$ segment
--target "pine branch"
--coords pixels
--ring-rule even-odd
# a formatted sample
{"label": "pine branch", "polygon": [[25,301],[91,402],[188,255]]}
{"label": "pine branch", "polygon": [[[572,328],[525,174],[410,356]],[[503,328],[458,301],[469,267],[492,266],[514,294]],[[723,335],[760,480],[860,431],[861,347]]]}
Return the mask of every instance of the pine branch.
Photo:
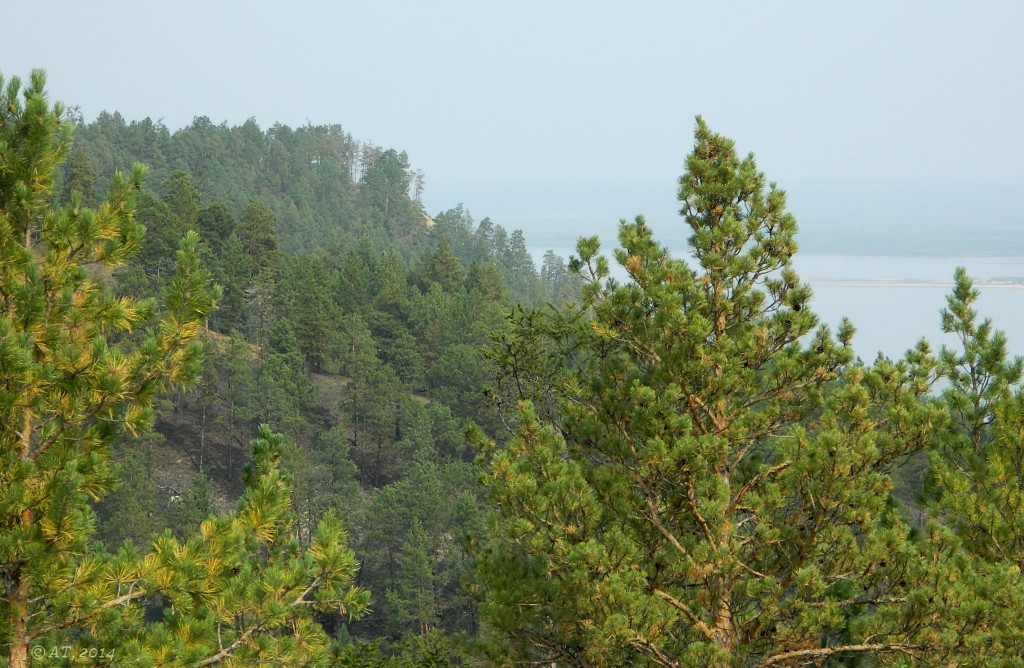
{"label": "pine branch", "polygon": [[710,545],[714,545],[715,541],[709,525],[701,514],[696,505],[695,496],[695,490],[691,480],[686,480],[686,487],[687,493],[685,496],[686,503],[692,516],[698,523],[705,538]]}
{"label": "pine branch", "polygon": [[653,655],[654,659],[658,664],[667,668],[677,668],[679,663],[669,657],[663,652],[653,643],[635,634],[634,639],[634,643],[641,648]]}
{"label": "pine branch", "polygon": [[709,409],[705,403],[698,395],[691,393],[686,382],[679,384],[686,398],[688,411],[693,419],[695,427],[699,430],[702,435],[706,435],[708,430],[701,419],[697,411],[698,407],[709,417],[711,417]]}
{"label": "pine branch", "polygon": [[766,478],[782,471],[789,467],[793,462],[786,461],[762,471],[749,480],[736,494],[726,513],[727,517],[732,515],[737,509],[748,491],[754,486]]}
{"label": "pine branch", "polygon": [[87,619],[94,617],[104,611],[124,604],[136,599],[146,596],[149,593],[143,589],[112,599],[103,604],[91,609],[87,614],[82,614],[71,617],[46,627],[33,631],[28,634],[29,641],[51,632],[67,628]]}
{"label": "pine branch", "polygon": [[232,643],[215,654],[209,657],[200,663],[196,664],[196,668],[200,668],[217,664],[231,656],[235,649],[242,645],[253,635],[263,629],[261,623],[251,627],[241,635]]}
{"label": "pine branch", "polygon": [[660,520],[659,513],[650,495],[645,493],[646,502],[650,513],[650,518],[655,527],[662,535],[680,554],[686,561],[690,561],[691,558],[686,549],[678,540],[664,525]]}
{"label": "pine branch", "polygon": [[291,604],[289,607],[295,608],[305,603],[309,603],[306,597],[315,591],[323,582],[325,578],[325,574],[320,574],[305,588]]}
{"label": "pine branch", "polygon": [[651,591],[666,601],[686,616],[689,622],[710,642],[715,642],[715,635],[712,629],[691,610],[684,602],[680,601],[661,589],[656,588]]}
{"label": "pine branch", "polygon": [[850,652],[858,653],[896,652],[914,656],[916,651],[925,650],[926,646],[901,643],[891,644],[855,644],[812,649],[796,650],[776,655],[756,665],[756,668],[764,668],[796,660],[814,660],[826,658],[837,654]]}
{"label": "pine branch", "polygon": [[[221,648],[217,653],[196,664],[196,668],[214,665],[229,658],[236,649],[247,642],[250,637],[264,629],[265,622],[252,626],[226,647],[220,643],[220,625],[218,625],[218,643]],[[311,602],[305,598],[312,593],[324,582],[325,577],[322,573],[314,579],[288,606],[293,609]]]}

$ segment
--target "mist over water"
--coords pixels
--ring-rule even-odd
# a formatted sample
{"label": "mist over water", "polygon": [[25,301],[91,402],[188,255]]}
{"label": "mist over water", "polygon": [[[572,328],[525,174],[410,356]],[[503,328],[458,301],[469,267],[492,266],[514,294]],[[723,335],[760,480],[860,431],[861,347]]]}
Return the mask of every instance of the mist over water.
{"label": "mist over water", "polygon": [[[798,182],[787,189],[788,208],[798,220],[796,271],[815,290],[811,308],[834,331],[845,315],[855,324],[854,349],[867,362],[879,353],[898,358],[925,336],[936,351],[940,344],[955,345],[955,339],[940,332],[940,313],[950,292],[955,268],[964,265],[982,293],[975,308],[1007,334],[1011,354],[1024,354],[1024,221],[1005,207],[1006,193],[1015,191],[1001,183],[961,184],[866,181],[858,182]],[[689,229],[679,216],[675,178],[656,183],[563,186],[558,184],[461,188],[467,207],[477,219],[487,216],[508,230],[522,229],[538,267],[549,248],[565,259],[574,254],[576,241],[581,236],[597,236],[617,278],[624,279],[624,272],[612,261],[620,219],[632,220],[636,214],[643,214],[655,237],[674,257],[687,257]],[[456,194],[441,192],[437,202]]]}
{"label": "mist over water", "polygon": [[[856,352],[866,363],[872,361],[880,352],[891,358],[900,357],[924,336],[936,352],[941,344],[957,346],[956,337],[941,333],[940,314],[952,289],[954,270],[964,265],[981,294],[975,306],[980,318],[991,318],[995,327],[1007,333],[1010,355],[1024,355],[1024,256],[980,257],[877,256],[800,253],[794,255],[794,266],[799,276],[813,287],[812,310],[834,333],[843,317],[849,318],[858,330],[852,343]],[[625,281],[625,271],[610,257],[614,245],[602,244],[602,251],[609,259],[614,277]],[[564,259],[575,253],[575,248],[569,244],[551,248]],[[533,246],[531,250],[538,264],[547,248]]]}
{"label": "mist over water", "polygon": [[925,336],[935,351],[942,344],[956,347],[957,337],[941,333],[940,314],[952,289],[954,272],[957,266],[964,266],[981,294],[975,306],[980,318],[991,318],[995,327],[1007,334],[1010,355],[1024,355],[1024,257],[842,256],[844,255],[797,254],[794,258],[796,270],[815,289],[811,307],[821,320],[834,328],[846,315],[858,329],[853,348],[866,361],[872,361],[879,351],[890,357],[899,357]]}

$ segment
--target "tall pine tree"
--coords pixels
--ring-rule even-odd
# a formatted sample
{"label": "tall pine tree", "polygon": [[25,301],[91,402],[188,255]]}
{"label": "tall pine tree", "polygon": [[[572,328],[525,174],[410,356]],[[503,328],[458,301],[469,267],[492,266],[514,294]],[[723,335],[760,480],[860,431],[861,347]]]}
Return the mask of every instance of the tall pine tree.
{"label": "tall pine tree", "polygon": [[368,594],[353,585],[356,563],[337,521],[327,517],[317,528],[307,550],[302,549],[293,526],[290,477],[279,468],[285,446],[281,437],[262,427],[237,513],[204,522],[196,535],[180,543],[168,531],[143,556],[129,545],[112,556],[92,542],[95,518],[89,503],[105,496],[115,479],[109,449],[124,431],[136,433],[152,424],[155,397],[197,379],[200,352],[197,337],[217,298],[197,258],[199,239],[193,231],[183,238],[161,302],[114,296],[107,286],[110,270],[124,265],[137,250],[145,229],[131,215],[144,170],[114,177],[107,198],[95,209],[84,208],[76,191],[65,208],[53,208],[55,175],[68,150],[71,130],[61,105],[47,102],[42,71],[35,71],[24,90],[19,79],[0,84],[0,416],[0,635],[9,668],[25,668],[33,657],[38,665],[67,665],[81,658],[141,665],[306,664],[326,658],[329,641],[314,615],[331,611],[354,615],[366,609]]}
{"label": "tall pine tree", "polygon": [[77,192],[65,208],[52,209],[55,174],[68,153],[71,129],[60,104],[50,105],[45,97],[43,72],[35,70],[25,90],[15,77],[0,91],[0,356],[4,389],[0,401],[0,485],[5,491],[0,500],[0,572],[7,595],[0,601],[0,637],[8,638],[8,660],[11,667],[26,666],[28,645],[42,636],[53,621],[43,610],[70,610],[75,620],[88,620],[120,602],[118,594],[100,595],[86,603],[76,601],[76,588],[90,578],[88,546],[95,521],[87,500],[103,497],[113,481],[108,448],[123,430],[137,431],[152,421],[151,405],[156,394],[194,379],[199,351],[194,337],[215,304],[196,259],[197,236],[183,240],[176,273],[167,290],[164,308],[157,312],[155,303],[112,296],[98,271],[121,266],[137,249],[144,230],[131,216],[133,199],[144,173],[140,166],[129,176],[115,176],[106,200],[95,210],[82,207]]}
{"label": "tall pine tree", "polygon": [[835,339],[809,310],[811,291],[791,269],[796,223],[785,210],[785,195],[758,172],[752,156],[740,158],[731,142],[697,121],[695,145],[678,188],[695,266],[674,258],[656,242],[642,218],[621,225],[616,259],[630,277],[624,284],[611,279],[596,238],[581,240],[574,266],[588,276],[582,310],[523,315],[491,353],[521,408],[513,439],[500,449],[479,436],[493,514],[490,537],[476,551],[483,620],[497,639],[502,665],[556,662],[575,666],[763,666],[848,661],[898,662],[938,649],[932,629],[940,599],[924,594],[941,569],[924,567],[929,545],[916,543],[890,503],[888,469],[904,456],[924,448],[940,411],[920,400],[933,366],[924,349],[895,364],[882,360],[870,369],[852,361],[850,324],[846,322]]}
{"label": "tall pine tree", "polygon": [[1024,390],[1020,385],[1024,369],[1024,358],[1009,356],[1005,333],[995,330],[990,319],[979,320],[975,304],[980,295],[962,266],[955,272],[954,285],[941,318],[943,332],[955,335],[959,345],[940,349],[939,372],[947,380],[940,399],[950,418],[935,434],[926,489],[933,516],[952,531],[952,538],[974,562],[966,565],[962,577],[964,587],[958,612],[979,622],[958,653],[957,660],[961,665],[991,666],[1016,665],[1024,654],[1024,633],[1019,622],[1024,590],[1020,575],[1024,562]]}

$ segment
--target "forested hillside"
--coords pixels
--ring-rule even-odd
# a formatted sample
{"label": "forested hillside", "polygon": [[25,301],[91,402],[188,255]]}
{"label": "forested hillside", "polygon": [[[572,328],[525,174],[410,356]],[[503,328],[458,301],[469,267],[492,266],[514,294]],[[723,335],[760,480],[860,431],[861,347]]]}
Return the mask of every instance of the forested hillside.
{"label": "forested hillside", "polygon": [[79,120],[59,188],[66,202],[76,190],[92,205],[117,170],[141,161],[151,168],[145,187],[136,197],[135,219],[148,229],[140,255],[114,275],[118,292],[137,298],[160,295],[170,283],[177,240],[192,230],[201,234],[203,261],[222,292],[217,311],[208,319],[203,375],[195,389],[168,398],[158,412],[155,433],[119,444],[122,485],[98,505],[98,536],[113,550],[127,539],[138,545],[167,526],[184,538],[211,512],[228,509],[240,493],[256,425],[269,423],[291,445],[284,464],[295,477],[294,503],[300,540],[309,541],[318,522],[328,511],[341,519],[362,565],[355,582],[373,592],[372,613],[341,632],[391,642],[434,628],[475,633],[477,612],[464,587],[468,574],[467,537],[480,531],[482,505],[472,453],[462,433],[467,418],[495,434],[501,424],[482,391],[490,375],[482,351],[514,305],[574,299],[578,285],[561,260],[549,254],[539,274],[519,230],[510,233],[486,218],[477,224],[461,206],[429,216],[418,200],[424,177],[411,169],[406,153],[358,143],[336,126],[261,129],[251,121],[240,127],[215,126],[204,118],[175,133],[149,120],[130,122],[106,112],[90,124]]}
{"label": "forested hillside", "polygon": [[1024,652],[1024,527],[1024,360],[1008,358],[1005,337],[973,310],[978,293],[961,270],[940,321],[960,344],[934,351],[924,339],[901,359],[864,364],[852,354],[853,323],[832,331],[814,317],[812,293],[791,268],[798,234],[783,193],[700,118],[677,194],[693,260],[680,260],[657,242],[642,217],[623,223],[614,257],[629,279],[614,281],[596,238],[582,239],[569,265],[550,252],[537,270],[522,235],[456,208],[429,215],[418,201],[424,181],[402,152],[359,144],[337,127],[217,126],[202,118],[180,131],[107,113],[89,123],[47,100],[41,71],[0,85],[0,462],[0,638],[8,666],[490,666],[1019,666]]}

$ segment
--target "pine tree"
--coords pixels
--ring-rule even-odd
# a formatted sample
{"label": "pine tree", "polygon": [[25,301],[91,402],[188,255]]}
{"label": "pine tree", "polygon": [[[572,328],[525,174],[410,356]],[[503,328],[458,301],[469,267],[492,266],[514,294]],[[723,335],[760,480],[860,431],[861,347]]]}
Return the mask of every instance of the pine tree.
{"label": "pine tree", "polygon": [[196,226],[202,237],[210,246],[215,256],[220,256],[227,240],[235,230],[238,223],[229,207],[225,203],[217,202],[199,212],[196,219]]}
{"label": "pine tree", "polygon": [[146,242],[132,264],[137,266],[144,276],[140,283],[147,279],[151,283],[148,294],[157,294],[173,271],[175,254],[179,241],[187,230],[182,226],[169,205],[158,198],[152,192],[146,191],[136,195],[133,212],[136,221],[146,228]]}
{"label": "pine tree", "polygon": [[341,311],[333,300],[330,287],[334,280],[323,258],[293,256],[282,263],[281,275],[277,290],[278,309],[282,319],[293,324],[298,348],[311,371],[320,372],[337,358],[337,333],[334,325],[341,317]]}
{"label": "pine tree", "polygon": [[543,257],[540,279],[546,291],[548,300],[557,305],[579,300],[579,275],[569,272],[564,260],[552,250],[547,250]]}
{"label": "pine tree", "polygon": [[979,320],[974,306],[980,294],[962,267],[955,272],[954,288],[941,315],[942,331],[956,336],[959,346],[940,349],[939,372],[948,382],[940,398],[950,416],[944,427],[936,430],[926,487],[932,515],[952,531],[951,541],[961,547],[974,562],[965,565],[961,578],[965,584],[957,611],[960,617],[975,621],[972,637],[965,641],[956,658],[961,665],[990,666],[1017,665],[1024,652],[1024,633],[1019,622],[1024,593],[1020,572],[1024,565],[1024,417],[1023,357],[1009,358],[1005,333],[994,329],[990,319]]}
{"label": "pine tree", "polygon": [[410,630],[422,633],[437,625],[439,621],[435,588],[435,558],[431,553],[432,543],[418,521],[414,519],[406,534],[400,550],[398,571],[393,588],[386,591],[385,596],[390,609],[388,620],[391,633],[399,637]]}
{"label": "pine tree", "polygon": [[175,170],[162,184],[162,201],[166,203],[176,220],[177,227],[184,231],[197,230],[197,223],[200,212],[200,194],[187,173],[181,170]]}
{"label": "pine tree", "polygon": [[167,598],[162,621],[144,628],[134,643],[122,642],[129,656],[135,651],[159,665],[208,666],[224,663],[228,665],[309,665],[324,661],[331,644],[316,616],[332,612],[353,619],[367,611],[369,593],[353,584],[358,565],[351,550],[345,546],[346,535],[337,519],[329,513],[317,524],[307,550],[301,547],[292,508],[292,477],[280,467],[287,453],[284,438],[262,425],[259,438],[253,442],[253,457],[245,475],[246,489],[233,514],[204,521],[198,534],[180,543],[167,532],[155,542],[137,584]]}
{"label": "pine tree", "polygon": [[250,273],[254,277],[266,272],[276,273],[280,260],[280,253],[276,230],[277,221],[272,211],[263,203],[257,200],[252,200],[247,205],[238,224],[237,233],[250,263]]}
{"label": "pine tree", "polygon": [[643,219],[621,224],[616,259],[630,277],[624,284],[610,278],[596,238],[580,240],[575,267],[588,276],[582,309],[524,315],[491,352],[507,387],[523,401],[513,439],[500,449],[478,434],[493,513],[490,537],[476,550],[482,617],[499,642],[502,665],[556,662],[560,665],[763,666],[857,660],[899,662],[935,649],[939,641],[930,627],[940,617],[934,581],[946,566],[924,566],[938,548],[915,542],[890,502],[888,468],[930,441],[932,423],[941,422],[939,409],[921,400],[934,366],[925,347],[899,363],[881,360],[869,369],[851,359],[849,322],[833,337],[809,310],[811,291],[791,269],[796,222],[785,210],[785,195],[758,172],[752,156],[738,158],[733,144],[698,119],[695,145],[678,188],[695,267],[672,257],[654,239]]}
{"label": "pine tree", "polygon": [[199,471],[182,493],[172,498],[172,506],[169,510],[167,527],[181,540],[185,540],[196,532],[202,522],[216,513],[213,503],[212,489],[210,479],[204,471]]}
{"label": "pine tree", "polygon": [[[248,317],[243,329],[257,346],[262,346],[267,327],[272,319],[273,301],[281,260],[281,254],[275,230],[277,223],[273,213],[264,203],[254,199],[247,204],[237,227],[237,232],[245,257],[230,261],[238,265],[227,272],[244,296],[242,306]],[[236,279],[234,275],[238,268],[244,273]],[[227,326],[235,326],[230,319]]]}
{"label": "pine tree", "polygon": [[501,303],[506,300],[508,291],[505,279],[500,270],[493,262],[488,261],[484,263],[472,263],[467,274],[465,281],[466,289],[475,303],[488,302],[496,302]]}
{"label": "pine tree", "polygon": [[[32,655],[40,665],[68,665],[79,657],[137,665],[190,666],[275,664],[306,665],[327,660],[330,642],[315,616],[330,612],[356,616],[365,611],[369,594],[352,584],[357,566],[338,522],[329,515],[319,524],[306,550],[300,546],[291,509],[291,479],[279,466],[287,450],[282,437],[262,426],[246,477],[246,490],[234,514],[207,520],[184,542],[165,531],[143,555],[130,543],[112,555],[92,542],[95,518],[89,502],[103,498],[116,480],[109,449],[124,432],[137,433],[152,425],[154,399],[197,378],[200,358],[197,337],[217,298],[197,257],[199,238],[194,232],[184,236],[162,303],[114,296],[105,284],[109,269],[123,266],[137,249],[145,229],[132,218],[132,202],[145,170],[138,166],[130,177],[115,175],[107,199],[94,211],[77,205],[52,208],[55,175],[68,149],[71,126],[63,121],[63,107],[46,102],[43,72],[35,70],[24,92],[18,79],[0,87],[0,380],[0,573],[4,594],[0,599],[0,631],[10,668],[26,668]],[[198,487],[193,494],[195,505],[209,507],[208,494]]]}
{"label": "pine tree", "polygon": [[213,410],[213,427],[221,432],[229,443],[224,464],[227,474],[232,477],[241,472],[241,465],[248,453],[248,437],[255,422],[258,409],[256,375],[254,367],[254,350],[237,332],[220,345],[213,344],[211,372],[204,376],[204,381],[216,385],[212,389],[218,401]]}
{"label": "pine tree", "polygon": [[446,240],[442,239],[436,248],[431,252],[423,256],[418,269],[416,279],[421,289],[428,290],[431,285],[436,283],[446,292],[453,292],[459,288],[465,278],[465,271]]}
{"label": "pine tree", "polygon": [[940,353],[940,370],[950,384],[941,394],[951,416],[949,427],[936,441],[931,474],[938,510],[948,524],[971,551],[990,561],[1008,560],[1024,568],[1024,527],[1018,525],[1017,518],[1024,509],[1024,498],[1012,493],[1024,479],[1020,408],[1021,393],[1019,385],[1024,371],[1024,357],[1008,358],[1006,334],[994,330],[990,319],[979,322],[974,304],[980,295],[962,267],[956,270],[954,292],[947,297],[947,308],[942,311],[942,330],[959,338],[959,351],[944,346]]}
{"label": "pine tree", "polygon": [[71,203],[73,194],[77,192],[80,204],[87,207],[94,207],[98,201],[98,196],[96,189],[97,174],[89,156],[83,149],[76,147],[71,153],[65,168],[63,183],[61,190],[60,203],[64,205]]}
{"label": "pine tree", "polygon": [[228,236],[223,245],[221,277],[223,281],[223,296],[218,310],[211,319],[218,332],[227,333],[243,329],[245,325],[246,308],[250,297],[249,291],[253,281],[252,274],[252,264],[240,238],[235,232]]}
{"label": "pine tree", "polygon": [[118,465],[116,486],[96,507],[99,530],[95,536],[111,549],[116,549],[128,539],[140,547],[166,526],[166,519],[161,511],[158,489],[152,478],[156,466],[155,453],[150,441],[157,439],[161,436],[157,433],[119,443],[114,455]]}
{"label": "pine tree", "polygon": [[195,255],[199,239],[193,235],[183,239],[176,269],[159,315],[153,302],[113,297],[97,271],[122,266],[138,248],[144,229],[131,217],[133,199],[144,174],[140,166],[129,176],[116,175],[105,200],[95,211],[78,206],[74,198],[67,208],[51,209],[56,172],[68,153],[71,127],[64,119],[64,106],[47,102],[42,71],[34,71],[24,91],[18,78],[0,84],[0,362],[4,390],[0,399],[0,485],[5,491],[0,500],[0,572],[7,595],[0,601],[0,637],[8,639],[8,660],[11,668],[27,666],[28,644],[43,638],[54,625],[53,611],[64,611],[75,624],[89,624],[122,602],[117,592],[101,587],[95,598],[81,600],[81,592],[100,577],[87,550],[95,519],[87,501],[105,496],[114,479],[108,450],[122,431],[137,432],[152,421],[151,405],[157,394],[194,379],[199,351],[194,338],[215,304]]}

